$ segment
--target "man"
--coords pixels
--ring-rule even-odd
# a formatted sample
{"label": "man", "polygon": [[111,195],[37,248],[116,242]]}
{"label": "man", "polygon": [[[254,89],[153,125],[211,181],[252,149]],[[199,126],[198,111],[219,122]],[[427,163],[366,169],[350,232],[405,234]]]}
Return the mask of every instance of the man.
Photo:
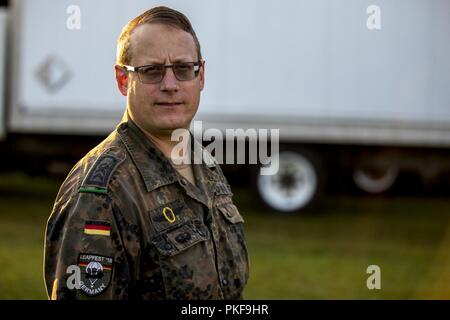
{"label": "man", "polygon": [[115,71],[118,88],[127,99],[127,107],[123,120],[109,136],[75,165],[61,187],[47,225],[45,255],[45,280],[49,297],[55,299],[240,299],[248,278],[248,256],[243,231],[243,220],[232,200],[231,190],[219,166],[211,155],[202,150],[203,160],[201,164],[176,164],[171,154],[178,141],[171,141],[171,136],[175,129],[188,129],[197,110],[205,79],[205,65],[201,55],[199,42],[188,19],[180,12],[164,7],[155,7],[127,23],[118,40],[118,56]]}

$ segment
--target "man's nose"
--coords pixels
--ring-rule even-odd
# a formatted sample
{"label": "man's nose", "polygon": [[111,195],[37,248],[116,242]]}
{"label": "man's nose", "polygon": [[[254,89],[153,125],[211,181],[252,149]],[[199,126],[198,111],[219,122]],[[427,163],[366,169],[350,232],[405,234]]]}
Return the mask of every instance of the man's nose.
{"label": "man's nose", "polygon": [[161,79],[160,87],[162,91],[177,91],[178,89],[178,79],[176,78],[172,68],[166,68],[164,76],[162,80]]}

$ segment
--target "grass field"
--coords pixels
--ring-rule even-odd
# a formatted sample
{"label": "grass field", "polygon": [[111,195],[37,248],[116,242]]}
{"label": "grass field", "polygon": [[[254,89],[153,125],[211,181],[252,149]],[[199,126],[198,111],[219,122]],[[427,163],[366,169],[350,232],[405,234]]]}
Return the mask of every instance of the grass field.
{"label": "grass field", "polygon": [[[322,204],[322,212],[318,214],[283,216],[259,212],[250,199],[248,190],[234,190],[236,202],[246,221],[245,226],[251,261],[251,277],[244,296],[248,299],[398,299],[450,299],[450,199],[400,197],[379,198],[340,196],[326,197]],[[59,186],[58,182],[16,174],[0,176],[0,299],[46,299],[42,273],[42,248],[45,225]],[[367,277],[366,268],[374,264],[381,268],[381,290],[368,290],[366,286]]]}

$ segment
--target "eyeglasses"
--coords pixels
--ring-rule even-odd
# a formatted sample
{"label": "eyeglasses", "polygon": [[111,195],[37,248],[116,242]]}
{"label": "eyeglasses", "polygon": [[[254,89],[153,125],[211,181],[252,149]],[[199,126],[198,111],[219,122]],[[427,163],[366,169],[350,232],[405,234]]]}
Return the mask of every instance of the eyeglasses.
{"label": "eyeglasses", "polygon": [[186,62],[171,64],[173,65],[155,64],[147,65],[136,67],[125,65],[120,66],[124,68],[128,71],[136,72],[140,81],[145,84],[153,84],[161,82],[165,75],[167,68],[172,68],[174,74],[177,80],[182,81],[188,81],[193,79],[198,76],[200,68],[202,61],[198,60],[200,61],[194,62]]}

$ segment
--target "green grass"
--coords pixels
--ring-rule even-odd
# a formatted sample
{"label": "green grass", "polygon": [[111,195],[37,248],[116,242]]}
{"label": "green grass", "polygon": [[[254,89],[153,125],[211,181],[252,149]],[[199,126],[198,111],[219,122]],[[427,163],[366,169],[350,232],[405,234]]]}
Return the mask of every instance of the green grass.
{"label": "green grass", "polygon": [[[282,216],[263,212],[254,206],[247,190],[234,190],[236,202],[246,221],[245,227],[251,262],[251,275],[245,294],[246,299],[387,299],[450,298],[450,201],[446,199],[391,197],[387,198],[353,197],[349,196],[327,197],[322,204],[322,212],[317,214],[289,215]],[[57,182],[40,178],[32,178],[18,174],[0,176],[0,299],[46,299],[42,273],[43,240],[46,222],[59,186]],[[373,264],[380,266],[382,290],[368,290],[366,286],[366,268]]]}
{"label": "green grass", "polygon": [[0,299],[47,299],[43,278],[43,247],[46,222],[50,212],[59,187],[58,183],[40,178],[33,178],[22,175],[17,174],[13,175],[0,175]]}
{"label": "green grass", "polygon": [[[240,208],[246,219],[246,231],[252,266],[250,279],[246,292],[246,298],[263,299],[387,299],[450,298],[450,282],[445,280],[450,280],[450,256],[447,252],[450,244],[450,201],[433,199],[391,198],[353,198],[348,196],[339,198],[329,198],[324,201],[321,214],[286,216],[279,216],[259,213],[249,209],[248,203]],[[367,277],[366,268],[373,263],[381,268],[381,290],[368,290],[366,284]]]}

